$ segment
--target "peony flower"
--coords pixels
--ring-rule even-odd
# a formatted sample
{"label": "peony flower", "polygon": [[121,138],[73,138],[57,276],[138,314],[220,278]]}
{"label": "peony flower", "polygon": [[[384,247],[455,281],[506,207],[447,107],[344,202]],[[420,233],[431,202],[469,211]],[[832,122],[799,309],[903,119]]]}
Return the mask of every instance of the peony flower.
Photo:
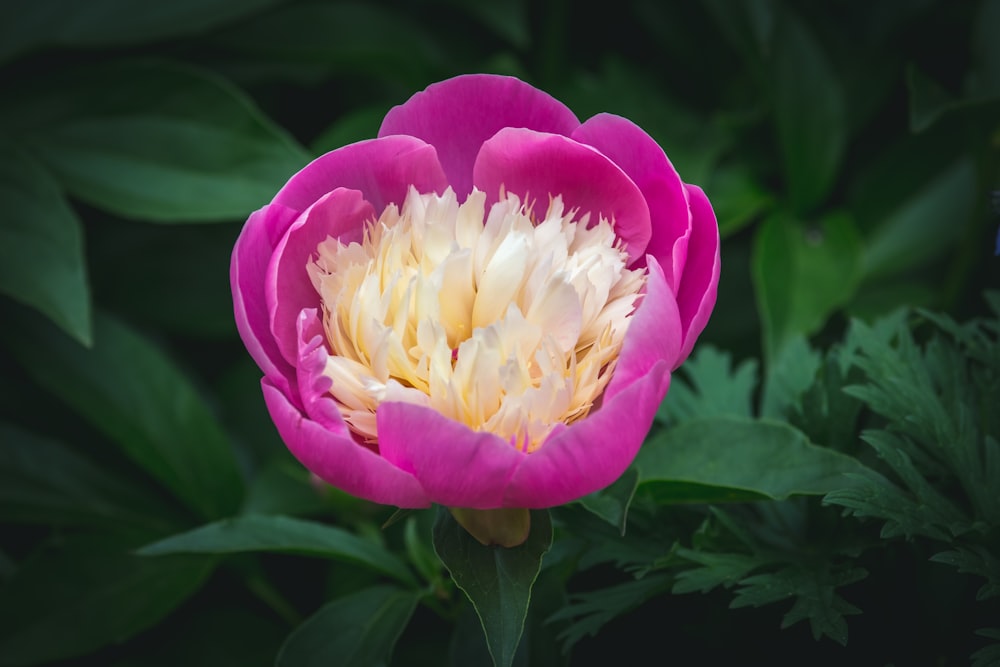
{"label": "peony flower", "polygon": [[415,509],[437,503],[457,509],[542,508],[569,502],[612,483],[633,460],[667,391],[672,371],[687,357],[714,307],[719,271],[719,234],[712,209],[701,189],[682,182],[659,146],[635,124],[604,113],[582,123],[560,102],[515,78],[470,74],[433,85],[387,113],[377,138],[342,147],[312,161],[246,222],[232,255],[231,280],[238,331],[264,375],[262,385],[267,408],[286,446],[311,472],[345,492],[380,503]]}

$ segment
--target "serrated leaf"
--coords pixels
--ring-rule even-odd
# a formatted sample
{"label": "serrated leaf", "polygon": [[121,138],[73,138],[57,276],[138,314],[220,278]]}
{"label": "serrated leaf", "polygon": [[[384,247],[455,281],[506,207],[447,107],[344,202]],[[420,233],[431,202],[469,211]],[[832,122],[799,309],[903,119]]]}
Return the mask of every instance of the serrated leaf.
{"label": "serrated leaf", "polygon": [[657,419],[663,423],[682,422],[690,419],[722,416],[753,417],[753,398],[757,383],[757,362],[751,359],[744,361],[733,369],[731,356],[710,345],[703,345],[698,347],[694,355],[686,361],[682,367],[683,379],[675,377],[667,396],[658,408]]}
{"label": "serrated leaf", "polygon": [[751,606],[757,607],[790,598],[796,598],[793,606],[782,620],[782,630],[802,620],[809,620],[814,638],[818,639],[825,635],[843,645],[847,644],[848,630],[844,616],[861,613],[859,609],[847,602],[836,593],[836,588],[856,582],[866,577],[868,573],[861,567],[838,572],[802,568],[798,566],[789,566],[778,571],[755,575],[742,580],[731,605],[732,608]]}
{"label": "serrated leaf", "polygon": [[670,588],[671,576],[659,573],[594,591],[572,595],[568,604],[545,620],[547,624],[562,620],[571,621],[570,625],[559,634],[564,653],[586,636],[597,636],[598,632],[610,621],[638,607],[650,598],[667,592]]}
{"label": "serrated leaf", "polygon": [[985,628],[977,630],[975,634],[994,640],[991,644],[981,648],[974,652],[971,657],[973,661],[972,667],[996,667],[1000,662],[1000,629],[992,628]]}
{"label": "serrated leaf", "polygon": [[393,648],[409,621],[419,598],[418,593],[389,586],[378,586],[339,598],[327,604],[295,629],[283,645],[276,659],[276,667],[325,667],[331,665],[347,667],[365,667],[388,664]]}
{"label": "serrated leaf", "polygon": [[243,93],[207,72],[174,64],[125,61],[75,71],[64,80],[52,82],[46,90],[22,92],[23,104],[9,112],[24,125],[23,141],[54,173],[73,197],[125,217],[158,222],[197,222],[245,219],[249,212],[261,206],[296,172],[309,161],[309,155],[280,129],[263,116]]}
{"label": "serrated leaf", "polygon": [[974,574],[987,579],[987,583],[982,586],[977,593],[977,600],[981,601],[994,597],[1000,596],[1000,559],[982,546],[976,545],[958,546],[952,550],[941,552],[931,556],[930,561],[947,564],[957,568],[960,573]]}
{"label": "serrated leaf", "polygon": [[683,569],[675,575],[676,582],[672,588],[672,592],[678,594],[697,592],[705,593],[720,586],[729,588],[735,585],[754,570],[765,565],[767,561],[751,554],[729,553],[717,553],[684,548],[678,548],[675,552],[677,556],[700,565],[701,566]]}
{"label": "serrated leaf", "polygon": [[137,12],[131,0],[91,0],[83,4],[72,0],[8,0],[0,5],[0,61],[30,50],[49,45],[72,46],[104,46],[141,43],[171,37],[194,34],[254,12],[274,3],[278,0],[177,0],[167,3],[159,3]]}
{"label": "serrated leaf", "polygon": [[552,544],[552,524],[547,510],[531,510],[531,528],[527,540],[521,546],[510,548],[484,546],[465,531],[445,508],[439,508],[433,531],[435,552],[449,571],[456,584],[476,607],[494,664],[498,667],[510,667],[521,637],[531,597],[531,589],[540,569],[542,558]]}
{"label": "serrated leaf", "polygon": [[0,665],[7,667],[32,665],[85,654],[106,645],[123,641],[156,623],[199,588],[214,564],[212,558],[180,557],[154,560],[141,558],[130,553],[130,544],[111,535],[75,538],[61,547],[49,549],[22,565],[4,587],[0,602]]}
{"label": "serrated leaf", "polygon": [[864,471],[864,466],[851,457],[810,443],[800,431],[785,423],[729,418],[693,420],[662,431],[648,440],[640,450],[635,463],[640,473],[640,493],[649,494],[661,503],[688,502],[717,502],[764,499],[783,499],[795,495],[821,495],[851,484],[848,474]]}
{"label": "serrated leaf", "polygon": [[802,397],[813,384],[818,370],[822,362],[820,354],[811,348],[803,336],[799,335],[790,338],[780,350],[769,368],[763,388],[760,413],[762,417],[779,419],[789,417],[801,408]]}
{"label": "serrated leaf", "polygon": [[80,220],[66,201],[56,181],[29,155],[10,146],[4,146],[0,163],[0,208],[4,213],[4,223],[0,228],[0,292],[38,310],[84,345],[90,345],[92,339],[90,297]]}
{"label": "serrated leaf", "polygon": [[382,546],[345,530],[324,524],[278,515],[245,515],[208,524],[187,532],[175,535],[142,547],[137,553],[146,556],[158,556],[174,554],[228,554],[248,552],[274,552],[297,553],[345,560],[365,566],[394,578],[403,583],[415,585],[413,577],[406,565]]}
{"label": "serrated leaf", "polygon": [[585,496],[579,500],[580,504],[589,511],[619,529],[621,536],[625,535],[629,508],[638,483],[638,472],[634,467],[630,467],[623,473],[621,477],[608,487],[602,490]]}
{"label": "serrated leaf", "polygon": [[140,528],[147,530],[168,530],[177,525],[176,511],[162,502],[157,496],[123,476],[107,472],[62,443],[0,422],[0,509],[0,520],[31,523]]}
{"label": "serrated leaf", "polygon": [[811,335],[820,329],[832,313],[851,299],[859,281],[861,248],[859,236],[852,218],[842,213],[829,215],[814,225],[805,225],[782,214],[773,215],[759,228],[754,240],[752,276],[763,328],[765,359],[770,363],[778,356],[782,348],[798,335]]}
{"label": "serrated leaf", "polygon": [[95,321],[95,344],[89,351],[47,326],[8,327],[1,333],[32,380],[62,400],[109,437],[133,461],[170,490],[189,507],[208,518],[231,514],[238,508],[242,493],[242,479],[228,438],[188,378],[161,351],[143,337],[109,316],[99,315]]}

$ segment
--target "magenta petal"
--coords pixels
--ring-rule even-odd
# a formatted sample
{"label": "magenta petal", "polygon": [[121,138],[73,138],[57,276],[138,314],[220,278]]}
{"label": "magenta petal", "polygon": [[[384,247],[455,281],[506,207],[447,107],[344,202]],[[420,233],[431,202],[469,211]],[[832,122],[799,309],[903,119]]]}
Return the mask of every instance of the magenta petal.
{"label": "magenta petal", "polygon": [[412,475],[398,468],[377,454],[354,441],[343,421],[338,429],[323,426],[305,416],[289,402],[284,393],[264,377],[262,385],[266,405],[281,437],[291,452],[305,467],[328,483],[350,494],[379,503],[407,508],[427,507],[431,502],[421,486]]}
{"label": "magenta petal", "polygon": [[583,420],[572,425],[549,439],[517,468],[510,482],[504,501],[504,506],[536,508],[549,507],[566,503],[603,488],[616,480],[632,462],[650,428],[654,415],[669,386],[670,374],[668,363],[661,360],[652,366],[646,376],[630,385]]}
{"label": "magenta petal", "polygon": [[273,202],[302,211],[325,194],[338,187],[360,190],[368,201],[380,212],[390,203],[401,205],[411,184],[419,191],[442,193],[448,184],[434,148],[414,137],[397,136],[363,141],[340,148],[320,156],[294,175],[275,197]]}
{"label": "magenta petal", "polygon": [[328,238],[339,238],[347,242],[361,240],[365,222],[375,219],[375,211],[359,191],[339,188],[324,195],[297,218],[277,245],[266,276],[265,295],[270,316],[271,331],[281,354],[290,364],[295,364],[297,357],[297,319],[301,309],[319,307],[320,298],[307,272],[307,263],[317,254],[317,246]]}
{"label": "magenta petal", "polygon": [[544,211],[550,196],[561,195],[567,209],[579,208],[581,213],[589,212],[594,223],[599,214],[614,221],[616,234],[626,243],[629,255],[633,261],[642,256],[651,234],[649,209],[642,194],[634,182],[612,161],[595,149],[563,136],[524,129],[506,128],[484,143],[473,168],[474,185],[486,193],[488,202],[496,202],[501,187],[525,200],[536,199],[536,205]]}
{"label": "magenta petal", "polygon": [[502,76],[478,74],[461,76],[437,83],[414,95],[405,103],[390,110],[384,118],[378,136],[407,135],[419,138],[434,146],[449,181],[461,201],[472,191],[472,168],[481,145],[504,127],[522,127],[544,132],[567,135],[580,124],[578,119],[566,106],[547,94],[515,78]]}
{"label": "magenta petal", "polygon": [[720,271],[720,241],[718,225],[711,205],[702,190],[696,186],[687,185],[692,213],[692,230],[686,266],[677,295],[681,323],[684,331],[682,348],[674,368],[684,361],[690,353],[698,337],[707,323],[715,305]]}
{"label": "magenta petal", "polygon": [[270,318],[265,297],[264,278],[275,247],[297,216],[297,212],[280,205],[271,204],[253,213],[245,224],[236,243],[231,257],[230,278],[237,329],[250,354],[265,375],[273,380],[275,384],[285,390],[289,389],[294,372],[292,367],[281,355],[270,331]]}
{"label": "magenta petal", "polygon": [[332,384],[332,380],[324,374],[329,353],[326,344],[325,333],[319,310],[314,308],[306,308],[301,311],[297,319],[298,360],[297,369],[298,390],[304,410],[307,416],[322,426],[338,432],[344,429],[343,419],[335,402],[328,392]]}
{"label": "magenta petal", "polygon": [[491,509],[503,506],[504,495],[508,481],[520,463],[529,457],[495,434],[475,431],[426,407],[400,402],[386,402],[379,406],[377,414],[380,452],[387,459],[416,476],[433,502],[449,506],[479,509]]}
{"label": "magenta petal", "polygon": [[652,235],[644,252],[655,255],[664,269],[668,283],[675,291],[684,268],[691,225],[687,192],[680,178],[660,146],[643,130],[627,119],[610,114],[599,114],[586,121],[570,135],[573,139],[594,147],[617,164],[636,184],[644,196],[649,207]]}

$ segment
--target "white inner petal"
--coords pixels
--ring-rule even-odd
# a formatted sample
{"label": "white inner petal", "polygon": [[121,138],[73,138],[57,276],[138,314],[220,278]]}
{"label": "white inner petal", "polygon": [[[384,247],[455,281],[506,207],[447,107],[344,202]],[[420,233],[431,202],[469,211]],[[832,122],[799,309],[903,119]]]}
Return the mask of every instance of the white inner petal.
{"label": "white inner petal", "polygon": [[602,219],[588,227],[589,216],[565,211],[560,197],[553,197],[541,219],[510,193],[486,211],[484,193],[476,190],[460,205],[450,188],[443,195],[421,194],[411,188],[401,210],[392,205],[367,226],[363,241],[346,245],[331,237],[321,243],[307,269],[323,305],[324,323],[330,354],[324,372],[333,382],[330,393],[351,429],[370,441],[377,441],[375,410],[384,399],[425,405],[472,428],[494,432],[527,452],[537,448],[556,425],[584,418],[609,381],[638,296],[645,283],[645,271],[626,269],[627,257],[609,221]]}

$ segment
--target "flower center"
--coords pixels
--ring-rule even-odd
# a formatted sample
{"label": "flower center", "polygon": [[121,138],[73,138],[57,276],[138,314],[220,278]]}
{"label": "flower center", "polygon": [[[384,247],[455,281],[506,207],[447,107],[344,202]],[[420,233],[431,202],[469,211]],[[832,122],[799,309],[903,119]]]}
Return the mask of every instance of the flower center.
{"label": "flower center", "polygon": [[426,406],[473,429],[494,432],[525,452],[536,449],[558,423],[568,424],[586,415],[609,381],[646,273],[626,268],[628,258],[607,219],[588,226],[589,213],[576,219],[577,211],[565,211],[560,197],[553,198],[541,219],[514,194],[506,194],[485,214],[485,194],[475,189],[461,206],[451,188],[442,195],[421,194],[411,187],[401,211],[393,204],[366,226],[363,242],[346,244],[331,238],[321,243],[307,269],[322,302],[324,326],[330,353],[324,373],[333,380],[330,391],[350,429],[371,441],[377,441],[375,411],[382,401],[403,401]]}

